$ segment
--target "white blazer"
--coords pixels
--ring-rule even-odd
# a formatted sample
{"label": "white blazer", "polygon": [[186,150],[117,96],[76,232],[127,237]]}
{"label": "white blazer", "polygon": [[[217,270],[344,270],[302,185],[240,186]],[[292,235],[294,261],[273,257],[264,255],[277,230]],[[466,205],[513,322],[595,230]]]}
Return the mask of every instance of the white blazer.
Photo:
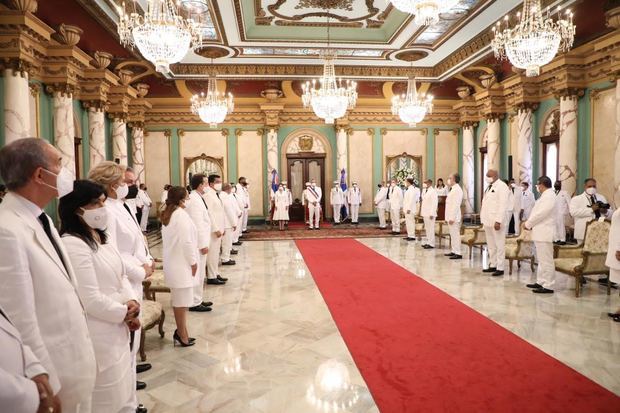
{"label": "white blazer", "polygon": [[612,269],[620,270],[620,261],[615,258],[616,251],[620,251],[620,208],[613,213],[611,220],[611,224],[609,236],[608,251],[606,259],[605,265]]}
{"label": "white blazer", "polygon": [[76,290],[75,277],[69,257],[55,227],[51,226],[52,234],[61,252],[66,268],[60,259],[37,217],[41,210],[35,205],[10,191],[0,205],[0,280],[2,291],[0,295],[0,305],[21,335],[24,344],[28,345],[48,373],[51,386],[56,394],[63,387],[61,402],[68,406],[76,404],[93,392],[96,371],[95,358],[84,312]]}
{"label": "white blazer", "polygon": [[396,186],[391,186],[388,190],[389,199],[388,200],[390,204],[390,210],[399,210],[402,208],[403,198],[403,192],[400,187]]}
{"label": "white blazer", "polygon": [[162,225],[163,261],[163,267],[166,285],[172,288],[186,288],[194,286],[194,279],[192,273],[191,266],[199,262],[197,236],[197,231],[190,217],[183,208],[177,208],[172,214],[170,221],[167,225]]}
{"label": "white blazer", "polygon": [[99,245],[95,252],[82,240],[74,236],[65,235],[62,239],[69,255],[76,275],[78,292],[88,316],[88,326],[93,342],[97,363],[98,371],[104,371],[115,364],[129,352],[129,331],[124,321],[127,311],[126,303],[131,300],[139,301],[125,274],[121,255],[112,243]]}
{"label": "white blazer", "polygon": [[355,190],[355,188],[352,187],[347,190],[347,202],[352,205],[361,205],[362,203],[362,195],[361,191],[358,186],[357,190]]}
{"label": "white blazer", "polygon": [[463,192],[459,184],[454,184],[449,191],[446,199],[445,214],[445,222],[453,221],[456,223],[460,223],[462,219],[461,212],[461,206],[463,199]]}
{"label": "white blazer", "polygon": [[379,189],[378,189],[377,193],[374,199],[375,204],[377,209],[385,209],[387,206],[387,191],[388,191],[387,187],[383,186]]}
{"label": "white blazer", "polygon": [[[592,210],[590,196],[583,192],[582,194],[574,196],[571,200],[569,206],[570,213],[574,220],[574,237],[579,240],[584,239],[586,226],[589,221],[595,219],[595,214]],[[597,201],[607,203],[606,198],[600,194],[595,195]],[[613,213],[611,209],[605,217],[611,217]]]}
{"label": "white blazer", "polygon": [[309,206],[313,203],[317,202],[317,206],[320,206],[321,194],[318,190],[317,192],[317,187],[313,188],[311,187],[307,187],[309,188],[305,190],[305,196]]}
{"label": "white blazer", "polygon": [[202,198],[206,201],[209,213],[211,224],[211,233],[219,232],[224,233],[226,226],[226,220],[224,208],[222,203],[216,191],[210,187],[207,187]]}
{"label": "white blazer", "polygon": [[506,219],[507,211],[509,211],[509,188],[504,182],[498,179],[486,189],[483,196],[480,214],[481,223],[486,226],[492,226],[497,222],[503,225]]}
{"label": "white blazer", "polygon": [[237,196],[241,198],[241,200],[243,203],[243,209],[248,208],[249,206],[248,202],[249,202],[248,192],[246,190],[240,183],[236,184],[236,192]]}
{"label": "white blazer", "polygon": [[198,249],[207,248],[209,247],[211,238],[211,221],[207,207],[206,202],[196,190],[193,190],[189,195],[190,202],[186,204],[185,210],[192,220],[197,230],[197,237]]}
{"label": "white blazer", "polygon": [[531,240],[535,242],[553,242],[555,227],[555,208],[556,196],[553,190],[551,188],[544,191],[536,202],[528,219],[525,224],[526,228],[532,228]]}
{"label": "white blazer", "polygon": [[513,188],[508,187],[511,195],[512,195],[511,198],[513,202],[512,207],[512,209],[510,209],[510,204],[508,209],[514,212],[518,213],[521,211],[523,203],[523,192],[520,186],[516,186]]}
{"label": "white blazer", "polygon": [[40,399],[36,384],[30,379],[36,376],[47,373],[42,365],[28,346],[23,343],[20,333],[5,317],[0,314],[0,355],[0,405],[5,412],[36,412],[39,406]]}
{"label": "white blazer", "polygon": [[524,212],[523,217],[524,220],[528,220],[527,219],[531,213],[532,210],[536,201],[536,200],[532,191],[528,189],[527,191],[521,191],[522,195],[522,208]]}
{"label": "white blazer", "polygon": [[224,191],[220,192],[220,198],[224,209],[225,215],[225,229],[231,229],[237,226],[238,222],[238,218],[237,205],[235,198],[230,194]]}
{"label": "white blazer", "polygon": [[345,198],[344,193],[339,185],[337,188],[332,188],[330,194],[330,204],[333,205],[340,205],[344,204]]}
{"label": "white blazer", "polygon": [[438,199],[438,195],[436,189],[433,187],[428,187],[423,191],[420,215],[424,217],[437,217]]}
{"label": "white blazer", "polygon": [[418,211],[418,204],[420,197],[420,192],[418,188],[412,185],[407,188],[405,192],[403,200],[403,208],[402,206],[404,212],[411,211],[412,214],[416,215]]}

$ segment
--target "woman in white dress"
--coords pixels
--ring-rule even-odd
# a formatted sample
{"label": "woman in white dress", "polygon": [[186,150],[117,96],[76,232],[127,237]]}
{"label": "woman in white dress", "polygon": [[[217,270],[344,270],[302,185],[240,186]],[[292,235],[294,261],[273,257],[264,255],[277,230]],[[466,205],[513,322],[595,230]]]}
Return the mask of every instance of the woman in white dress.
{"label": "woman in white dress", "polygon": [[171,290],[171,304],[173,308],[177,329],[174,334],[174,345],[178,343],[183,347],[195,345],[195,340],[189,336],[186,323],[188,308],[194,305],[193,291],[194,277],[197,272],[197,263],[199,263],[197,230],[191,218],[185,210],[185,204],[189,202],[187,190],[181,187],[171,187],[168,191],[166,206],[161,216],[162,225],[163,263],[164,275],[166,284]]}
{"label": "woman in white dress", "polygon": [[279,228],[281,232],[285,229],[285,225],[289,220],[289,205],[290,201],[288,193],[284,191],[284,187],[280,185],[274,196],[274,214],[273,219],[279,223]]}
{"label": "woman in white dress", "polygon": [[60,199],[59,208],[62,239],[74,268],[78,293],[87,314],[87,322],[95,353],[97,368],[97,374],[92,400],[92,412],[135,412],[133,401],[135,386],[132,369],[130,346],[130,332],[138,329],[140,325],[138,316],[140,308],[133,289],[128,281],[120,254],[105,232],[107,224],[107,211],[104,206],[105,190],[101,185],[88,180],[79,180],[74,182],[74,191]]}

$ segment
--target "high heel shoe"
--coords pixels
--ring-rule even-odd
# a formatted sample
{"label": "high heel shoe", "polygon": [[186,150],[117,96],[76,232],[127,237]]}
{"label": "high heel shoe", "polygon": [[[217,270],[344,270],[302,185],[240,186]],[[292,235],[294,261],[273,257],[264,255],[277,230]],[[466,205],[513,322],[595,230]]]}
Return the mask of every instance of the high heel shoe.
{"label": "high heel shoe", "polygon": [[173,336],[173,343],[176,348],[176,346],[178,342],[181,347],[186,347],[193,346],[195,343],[195,341],[191,341],[191,339],[186,343],[183,342],[178,334],[178,332],[176,329]]}

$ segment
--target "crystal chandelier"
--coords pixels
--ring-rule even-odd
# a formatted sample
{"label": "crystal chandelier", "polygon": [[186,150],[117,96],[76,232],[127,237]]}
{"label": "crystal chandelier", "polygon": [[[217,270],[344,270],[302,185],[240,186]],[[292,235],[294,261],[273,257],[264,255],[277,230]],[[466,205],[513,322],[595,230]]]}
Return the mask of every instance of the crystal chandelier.
{"label": "crystal chandelier", "polygon": [[211,127],[215,127],[224,121],[227,115],[233,111],[234,107],[233,97],[231,93],[226,96],[222,93],[218,92],[216,78],[213,74],[208,78],[208,89],[206,94],[202,92],[191,97],[191,107],[192,113],[197,114],[203,122],[208,123]]}
{"label": "crystal chandelier", "polygon": [[542,9],[540,0],[524,0],[523,13],[517,13],[518,23],[511,29],[509,16],[504,17],[505,27],[500,20],[492,30],[495,36],[492,42],[492,46],[496,57],[500,59],[508,59],[515,67],[526,70],[526,76],[530,77],[540,75],[540,67],[550,62],[556,55],[560,51],[564,52],[569,50],[573,43],[575,34],[575,26],[572,19],[573,14],[567,9],[563,17],[559,6],[557,12],[557,21],[552,20],[550,10],[547,9],[546,16]]}
{"label": "crystal chandelier", "polygon": [[171,0],[147,0],[147,8],[144,15],[139,14],[135,8],[131,13],[126,13],[125,4],[117,9],[119,14],[118,31],[121,43],[126,46],[136,46],[142,55],[155,65],[157,72],[168,73],[170,64],[178,62],[183,59],[189,48],[201,44],[201,35],[192,18],[186,19],[180,15],[177,5]]}
{"label": "crystal chandelier", "polygon": [[394,96],[392,99],[392,115],[398,115],[403,122],[407,123],[410,127],[414,127],[423,120],[427,113],[432,113],[433,105],[432,103],[433,99],[433,95],[418,95],[415,78],[409,77],[407,85],[407,93],[400,96]]}
{"label": "crystal chandelier", "polygon": [[414,15],[415,23],[421,26],[428,26],[437,23],[439,20],[439,14],[446,12],[453,8],[458,2],[460,0],[390,0],[397,9]]}

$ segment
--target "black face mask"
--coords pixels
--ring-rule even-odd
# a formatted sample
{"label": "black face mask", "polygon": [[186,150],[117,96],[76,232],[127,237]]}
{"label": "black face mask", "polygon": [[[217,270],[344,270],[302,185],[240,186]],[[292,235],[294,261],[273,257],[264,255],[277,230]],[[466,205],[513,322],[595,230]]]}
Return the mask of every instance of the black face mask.
{"label": "black face mask", "polygon": [[382,185],[380,184],[379,183],[378,188],[382,188]]}
{"label": "black face mask", "polygon": [[554,189],[558,191],[561,190],[561,186],[557,185],[556,186],[555,184]]}
{"label": "black face mask", "polygon": [[138,191],[138,187],[135,185],[130,185],[128,188],[128,194],[125,199],[134,199],[137,197]]}

